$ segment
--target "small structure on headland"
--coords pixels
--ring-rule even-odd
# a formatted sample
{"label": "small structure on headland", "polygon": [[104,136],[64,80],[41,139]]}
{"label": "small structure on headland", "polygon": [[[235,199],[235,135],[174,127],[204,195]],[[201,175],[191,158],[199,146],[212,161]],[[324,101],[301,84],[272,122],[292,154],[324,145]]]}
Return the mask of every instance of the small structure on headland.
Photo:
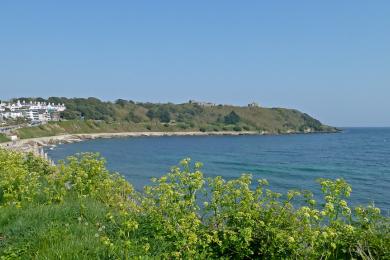
{"label": "small structure on headland", "polygon": [[248,106],[249,107],[260,107],[259,103],[255,102],[251,102],[253,103],[249,103]]}
{"label": "small structure on headland", "polygon": [[205,107],[212,107],[216,106],[216,104],[211,102],[204,102],[192,100],[189,100],[189,104],[194,104]]}

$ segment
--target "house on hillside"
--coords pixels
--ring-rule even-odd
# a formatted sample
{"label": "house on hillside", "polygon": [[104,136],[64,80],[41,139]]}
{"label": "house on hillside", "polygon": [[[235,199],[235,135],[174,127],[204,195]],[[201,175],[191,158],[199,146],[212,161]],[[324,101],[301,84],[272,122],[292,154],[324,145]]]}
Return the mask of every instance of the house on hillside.
{"label": "house on hillside", "polygon": [[249,107],[260,107],[260,105],[256,102],[251,102],[253,103],[249,103],[248,106]]}
{"label": "house on hillside", "polygon": [[6,103],[0,102],[0,119],[15,119],[21,117],[35,123],[40,122],[44,123],[51,120],[58,121],[59,117],[59,113],[66,110],[65,104],[58,104],[42,102],[29,102],[17,100],[16,102],[12,102]]}
{"label": "house on hillside", "polygon": [[204,107],[211,107],[218,106],[214,103],[210,102],[201,102],[193,100],[189,100],[189,104],[194,104]]}

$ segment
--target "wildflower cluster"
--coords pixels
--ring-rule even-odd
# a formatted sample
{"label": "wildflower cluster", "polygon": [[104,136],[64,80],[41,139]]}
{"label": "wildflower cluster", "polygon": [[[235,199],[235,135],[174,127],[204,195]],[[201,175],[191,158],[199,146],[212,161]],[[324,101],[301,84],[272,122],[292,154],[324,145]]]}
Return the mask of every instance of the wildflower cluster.
{"label": "wildflower cluster", "polygon": [[23,155],[17,152],[7,151],[0,149],[0,207],[9,206],[21,207],[23,203],[28,203],[37,199],[42,187],[42,181],[50,170],[50,166],[46,162],[39,158],[37,158],[30,154],[28,155]]}
{"label": "wildflower cluster", "polygon": [[[91,238],[103,248],[104,254],[98,257],[119,259],[146,257],[153,258],[259,258],[308,259],[381,258],[385,259],[390,257],[390,231],[389,218],[381,215],[380,209],[372,205],[366,207],[360,206],[353,209],[347,204],[352,188],[342,179],[331,180],[325,179],[318,180],[324,197],[321,201],[316,201],[310,191],[290,191],[285,195],[271,191],[266,180],[253,180],[251,174],[243,174],[238,179],[225,180],[221,177],[205,178],[202,173],[200,163],[192,164],[190,159],[185,159],[164,176],[152,180],[153,184],[145,187],[144,192],[136,192],[128,182],[119,175],[110,173],[106,168],[104,160],[95,154],[86,154],[73,156],[56,166],[51,166],[41,159],[19,153],[0,150],[0,207],[26,208],[33,204],[44,205],[60,204],[70,199],[79,202],[77,216],[66,221],[65,230],[70,230],[70,225],[78,225],[84,229],[93,229]],[[97,222],[87,214],[85,202],[92,200],[103,206],[103,218]],[[16,252],[8,247],[3,252]]]}

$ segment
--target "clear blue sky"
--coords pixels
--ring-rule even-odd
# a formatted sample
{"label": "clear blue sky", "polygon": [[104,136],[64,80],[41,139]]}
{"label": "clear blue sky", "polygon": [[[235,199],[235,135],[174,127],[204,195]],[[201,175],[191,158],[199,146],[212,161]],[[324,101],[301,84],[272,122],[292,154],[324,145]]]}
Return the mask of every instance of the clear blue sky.
{"label": "clear blue sky", "polygon": [[296,108],[315,116],[325,123],[340,126],[390,126],[390,1],[264,1],[128,1],[26,1],[2,0],[0,6],[0,99],[23,96],[53,96],[82,97],[93,96],[106,100],[121,98],[139,101],[168,102],[183,102],[192,99],[242,105],[252,101],[257,101],[266,106],[276,106]]}

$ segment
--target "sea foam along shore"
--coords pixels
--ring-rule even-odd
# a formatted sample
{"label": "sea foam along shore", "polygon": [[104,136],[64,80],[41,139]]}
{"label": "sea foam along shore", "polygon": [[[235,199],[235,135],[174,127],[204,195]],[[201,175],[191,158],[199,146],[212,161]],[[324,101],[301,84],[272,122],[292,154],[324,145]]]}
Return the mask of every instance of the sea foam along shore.
{"label": "sea foam along shore", "polygon": [[91,140],[101,138],[116,138],[137,137],[141,137],[145,136],[149,137],[172,136],[218,136],[227,135],[231,136],[246,135],[263,135],[267,134],[266,132],[246,131],[237,132],[233,131],[222,131],[220,132],[131,132],[109,133],[78,134],[71,134],[54,136],[34,138],[28,139],[23,139],[11,142],[0,143],[0,147],[26,152],[35,150],[38,147],[44,147],[59,144],[80,142],[86,140]]}

